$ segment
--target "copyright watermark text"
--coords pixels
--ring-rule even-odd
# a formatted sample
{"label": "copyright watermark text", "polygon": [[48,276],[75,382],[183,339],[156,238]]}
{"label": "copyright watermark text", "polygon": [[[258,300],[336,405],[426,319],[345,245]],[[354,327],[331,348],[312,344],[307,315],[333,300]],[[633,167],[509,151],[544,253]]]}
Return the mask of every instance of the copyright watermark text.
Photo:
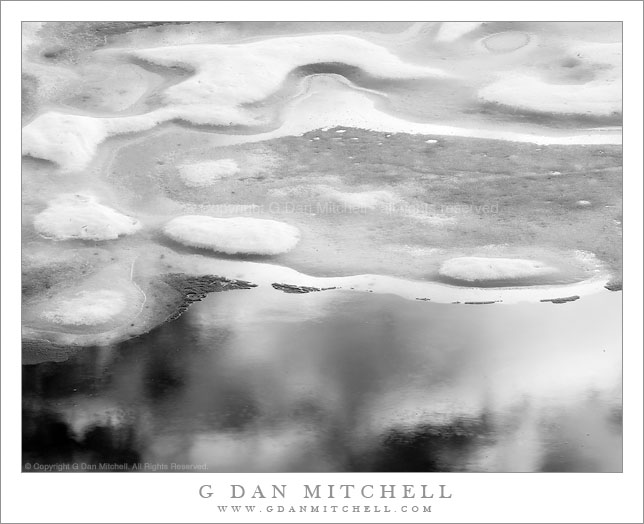
{"label": "copyright watermark text", "polygon": [[48,463],[28,462],[23,465],[24,472],[103,472],[118,471],[129,472],[133,471],[146,472],[172,472],[207,471],[207,464],[165,463],[144,462],[124,463],[116,463],[112,462],[98,463],[73,462],[69,463]]}

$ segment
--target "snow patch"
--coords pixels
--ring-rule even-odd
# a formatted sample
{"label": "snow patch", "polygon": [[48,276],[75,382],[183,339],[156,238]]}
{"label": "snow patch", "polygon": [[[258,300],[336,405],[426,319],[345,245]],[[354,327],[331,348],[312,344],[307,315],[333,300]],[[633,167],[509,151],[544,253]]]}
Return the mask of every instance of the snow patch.
{"label": "snow patch", "polygon": [[168,237],[182,244],[194,247],[210,249],[214,251],[229,254],[248,254],[273,255],[290,251],[299,242],[300,234],[298,229],[288,224],[271,220],[244,217],[226,218],[216,218],[205,216],[189,215],[175,218],[166,224],[164,231]]}
{"label": "snow patch", "polygon": [[98,203],[94,197],[81,194],[64,194],[51,201],[46,209],[34,217],[34,228],[43,236],[57,240],[81,239],[86,240],[106,240],[115,239],[122,235],[132,234],[140,229],[141,225],[139,221],[116,211],[111,208]]}

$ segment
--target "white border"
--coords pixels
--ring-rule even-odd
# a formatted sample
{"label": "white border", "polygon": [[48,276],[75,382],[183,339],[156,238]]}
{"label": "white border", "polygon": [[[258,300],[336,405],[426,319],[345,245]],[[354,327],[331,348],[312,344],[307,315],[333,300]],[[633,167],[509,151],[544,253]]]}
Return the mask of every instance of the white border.
{"label": "white border", "polygon": [[[405,521],[468,522],[642,522],[642,178],[642,2],[256,2],[2,2],[2,190],[1,194],[2,246],[2,522],[142,522],[299,522],[306,521],[387,522],[384,514],[324,514],[312,515],[278,513],[255,515],[223,515],[215,512],[216,501],[199,499],[196,491],[201,484],[211,484],[218,494],[231,483],[285,483],[295,487],[303,483],[444,483],[454,494],[454,499],[437,504],[431,516],[407,513]],[[272,474],[268,475],[164,474],[134,475],[130,474],[58,475],[20,474],[20,284],[20,134],[20,20],[160,20],[518,20],[624,20],[625,67],[624,72],[624,163],[625,236],[624,351],[624,474],[328,474],[324,475]],[[401,521],[402,514],[391,514],[389,521]]]}

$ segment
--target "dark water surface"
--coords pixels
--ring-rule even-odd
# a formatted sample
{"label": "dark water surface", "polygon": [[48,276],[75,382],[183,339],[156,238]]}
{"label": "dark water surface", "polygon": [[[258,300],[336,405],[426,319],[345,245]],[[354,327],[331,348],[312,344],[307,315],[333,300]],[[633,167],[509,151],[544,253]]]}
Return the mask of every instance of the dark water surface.
{"label": "dark water surface", "polygon": [[143,336],[112,347],[88,348],[65,362],[23,366],[23,461],[32,464],[137,464],[198,464],[212,471],[620,471],[622,466],[621,381],[621,293],[604,292],[569,304],[447,305],[403,300],[394,296],[334,291],[295,296],[259,287],[251,292],[235,291],[212,294],[180,318]]}

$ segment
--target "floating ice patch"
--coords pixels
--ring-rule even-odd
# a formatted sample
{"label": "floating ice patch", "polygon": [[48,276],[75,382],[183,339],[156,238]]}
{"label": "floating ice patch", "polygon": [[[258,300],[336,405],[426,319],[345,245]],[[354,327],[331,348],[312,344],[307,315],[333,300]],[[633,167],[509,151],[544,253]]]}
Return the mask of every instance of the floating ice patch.
{"label": "floating ice patch", "polygon": [[165,234],[171,239],[188,246],[203,248],[228,254],[246,254],[273,255],[290,251],[299,242],[300,234],[298,229],[288,224],[271,220],[242,217],[228,218],[217,218],[192,215],[178,217],[167,223],[164,229]]}
{"label": "floating ice patch", "polygon": [[185,184],[190,187],[204,187],[212,185],[218,180],[230,177],[238,173],[240,169],[237,163],[234,159],[222,159],[218,160],[182,165],[178,167],[180,177]]}
{"label": "floating ice patch", "polygon": [[51,308],[41,314],[42,319],[56,324],[93,326],[109,322],[120,314],[127,306],[126,297],[121,293],[113,290],[101,289],[103,290],[85,291],[78,292],[70,298],[54,299]]}
{"label": "floating ice patch", "polygon": [[98,203],[94,197],[81,194],[64,194],[49,203],[48,207],[34,218],[35,229],[43,236],[57,240],[81,239],[86,240],[106,240],[115,239],[122,235],[132,234],[140,229],[141,225],[139,221],[116,211],[111,208]]}
{"label": "floating ice patch", "polygon": [[471,282],[484,281],[509,280],[554,274],[557,270],[538,261],[522,259],[498,258],[470,257],[460,257],[448,260],[442,264],[439,271],[440,275],[450,278]]}

